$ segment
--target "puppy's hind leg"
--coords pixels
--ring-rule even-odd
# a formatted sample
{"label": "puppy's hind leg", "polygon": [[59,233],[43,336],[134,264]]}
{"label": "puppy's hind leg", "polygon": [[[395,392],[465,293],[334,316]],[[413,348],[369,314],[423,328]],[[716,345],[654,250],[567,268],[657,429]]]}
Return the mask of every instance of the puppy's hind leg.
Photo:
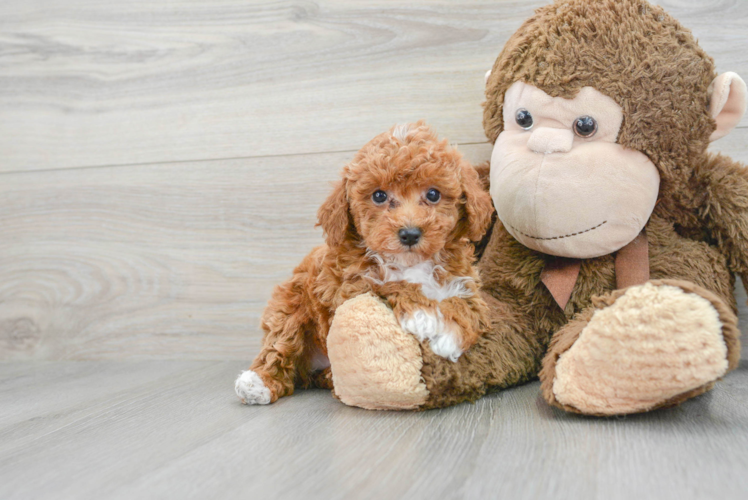
{"label": "puppy's hind leg", "polygon": [[261,323],[265,333],[261,351],[248,370],[242,373],[235,382],[235,392],[244,404],[266,404],[275,402],[278,398],[293,394],[295,381],[299,378],[305,379],[308,371],[305,349],[307,343],[304,339],[316,329],[302,290],[304,275],[296,274],[287,282],[277,287],[263,315]]}

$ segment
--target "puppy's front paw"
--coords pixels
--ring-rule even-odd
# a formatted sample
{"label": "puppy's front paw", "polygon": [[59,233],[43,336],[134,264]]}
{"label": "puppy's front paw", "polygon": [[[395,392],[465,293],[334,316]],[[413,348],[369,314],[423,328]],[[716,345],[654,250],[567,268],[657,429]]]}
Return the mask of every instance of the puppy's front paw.
{"label": "puppy's front paw", "polygon": [[400,321],[401,327],[407,332],[412,334],[420,341],[429,339],[431,349],[436,354],[455,362],[463,352],[459,345],[459,327],[452,322],[446,323],[438,307],[435,312],[418,309],[409,314],[405,314]]}
{"label": "puppy's front paw", "polygon": [[253,405],[254,404],[269,404],[271,401],[271,395],[270,391],[265,385],[258,374],[248,369],[240,374],[235,383],[235,391],[237,395],[241,400],[243,404]]}
{"label": "puppy's front paw", "polygon": [[406,314],[401,318],[400,323],[403,329],[407,332],[412,334],[420,341],[433,338],[438,332],[441,313],[437,310],[435,315],[433,312],[420,309],[415,309],[411,314]]}
{"label": "puppy's front paw", "polygon": [[447,324],[442,322],[442,327],[438,333],[430,340],[430,347],[434,353],[450,360],[455,363],[463,352],[458,343],[459,336],[457,333],[459,327],[455,324]]}

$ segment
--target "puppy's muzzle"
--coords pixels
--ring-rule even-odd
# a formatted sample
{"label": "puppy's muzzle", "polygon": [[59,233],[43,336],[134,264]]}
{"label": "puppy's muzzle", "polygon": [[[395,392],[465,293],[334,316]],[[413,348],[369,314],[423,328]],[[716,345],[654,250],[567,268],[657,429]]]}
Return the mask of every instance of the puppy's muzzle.
{"label": "puppy's muzzle", "polygon": [[412,227],[408,227],[406,228],[401,228],[398,232],[399,239],[401,243],[405,246],[410,247],[418,243],[422,235],[421,229]]}

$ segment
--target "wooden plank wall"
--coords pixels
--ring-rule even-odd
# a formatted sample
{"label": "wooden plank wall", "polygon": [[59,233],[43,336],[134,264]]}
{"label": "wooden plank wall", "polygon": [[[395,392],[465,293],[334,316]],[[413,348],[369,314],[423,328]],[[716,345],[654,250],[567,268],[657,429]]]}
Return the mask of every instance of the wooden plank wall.
{"label": "wooden plank wall", "polygon": [[[341,167],[364,142],[395,123],[425,118],[476,162],[489,158],[481,123],[483,76],[509,35],[545,0],[447,2],[210,0],[206,1],[6,0],[0,8],[0,359],[96,359],[129,358],[250,359],[259,346],[258,318],[271,290],[322,237],[313,227],[316,211]],[[670,0],[659,2],[694,31],[721,71],[732,70],[748,77],[748,2],[737,0]],[[713,147],[748,163],[748,118],[735,133]]]}

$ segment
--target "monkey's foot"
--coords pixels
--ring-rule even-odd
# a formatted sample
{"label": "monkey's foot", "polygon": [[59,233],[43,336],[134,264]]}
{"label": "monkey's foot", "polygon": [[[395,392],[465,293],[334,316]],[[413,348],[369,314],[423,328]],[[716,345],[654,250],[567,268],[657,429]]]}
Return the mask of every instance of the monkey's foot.
{"label": "monkey's foot", "polygon": [[613,415],[637,413],[674,405],[710,390],[715,381],[737,365],[739,354],[739,334],[736,316],[719,298],[694,284],[671,280],[651,282],[616,292],[595,301],[595,308],[584,312],[555,335],[549,352],[544,360],[541,376],[544,396],[550,403],[570,411],[594,415]]}
{"label": "monkey's foot", "polygon": [[428,390],[421,379],[422,353],[419,341],[402,330],[391,309],[372,294],[365,294],[349,300],[338,308],[328,334],[327,345],[335,394],[344,404],[369,409],[389,409],[402,410],[419,408],[428,398]]}

